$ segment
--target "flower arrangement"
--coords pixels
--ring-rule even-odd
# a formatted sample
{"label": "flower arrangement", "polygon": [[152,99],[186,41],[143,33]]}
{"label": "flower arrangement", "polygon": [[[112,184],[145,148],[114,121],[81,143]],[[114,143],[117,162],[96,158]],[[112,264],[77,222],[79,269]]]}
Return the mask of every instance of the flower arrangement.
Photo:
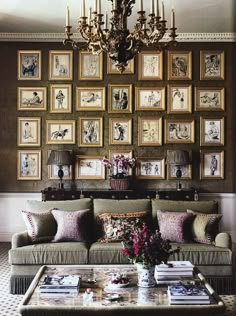
{"label": "flower arrangement", "polygon": [[114,155],[111,162],[106,158],[104,157],[102,162],[106,168],[111,170],[111,176],[114,178],[123,178],[128,176],[128,174],[129,168],[133,168],[135,165],[135,159],[133,158],[128,157],[122,154],[116,154],[118,155]]}
{"label": "flower arrangement", "polygon": [[161,238],[161,233],[157,230],[153,232],[149,229],[145,223],[141,228],[137,228],[131,232],[131,233],[122,243],[122,248],[121,250],[124,255],[128,257],[129,262],[134,264],[139,262],[142,266],[147,267],[151,267],[161,263],[166,263],[170,255],[181,250],[179,247],[175,250],[171,250],[171,246],[169,240],[165,240]]}

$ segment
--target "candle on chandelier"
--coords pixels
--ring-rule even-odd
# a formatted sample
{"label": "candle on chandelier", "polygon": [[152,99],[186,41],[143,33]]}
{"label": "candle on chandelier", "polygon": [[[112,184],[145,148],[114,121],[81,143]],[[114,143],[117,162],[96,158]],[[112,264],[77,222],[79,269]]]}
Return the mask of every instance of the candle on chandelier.
{"label": "candle on chandelier", "polygon": [[106,10],[105,19],[105,27],[103,28],[108,29],[108,14]]}
{"label": "candle on chandelier", "polygon": [[94,12],[97,12],[97,0],[94,0]]}
{"label": "candle on chandelier", "polygon": [[81,13],[82,17],[85,17],[85,0],[83,0],[82,3]]}
{"label": "candle on chandelier", "polygon": [[117,8],[117,0],[113,0],[113,10],[116,10]]}
{"label": "candle on chandelier", "polygon": [[154,14],[154,0],[151,0],[151,5],[150,6],[151,10],[150,14]]}
{"label": "candle on chandelier", "polygon": [[66,26],[69,26],[70,24],[70,14],[69,7],[67,4],[66,17]]}
{"label": "candle on chandelier", "polygon": [[139,0],[139,11],[143,11],[143,0]]}
{"label": "candle on chandelier", "polygon": [[101,14],[101,0],[98,0],[97,4],[98,2],[97,7],[97,13],[100,14]]}
{"label": "candle on chandelier", "polygon": [[165,20],[165,15],[164,4],[162,1],[161,14],[162,20]]}
{"label": "candle on chandelier", "polygon": [[92,10],[90,6],[89,10],[88,19],[88,25],[91,25],[91,10]]}
{"label": "candle on chandelier", "polygon": [[175,28],[175,13],[173,8],[171,11],[171,28]]}
{"label": "candle on chandelier", "polygon": [[158,17],[159,17],[159,0],[156,0],[155,5],[155,16]]}

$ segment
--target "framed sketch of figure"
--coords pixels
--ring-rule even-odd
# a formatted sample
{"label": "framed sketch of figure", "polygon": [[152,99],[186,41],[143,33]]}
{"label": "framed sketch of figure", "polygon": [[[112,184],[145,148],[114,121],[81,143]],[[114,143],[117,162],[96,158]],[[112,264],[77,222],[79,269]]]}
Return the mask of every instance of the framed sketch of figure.
{"label": "framed sketch of figure", "polygon": [[73,120],[46,120],[46,144],[75,144],[75,121]]}
{"label": "framed sketch of figure", "polygon": [[136,110],[139,111],[164,111],[165,109],[165,88],[163,87],[136,87],[135,90],[135,97],[136,95],[135,102]]}
{"label": "framed sketch of figure", "polygon": [[17,109],[21,111],[33,111],[46,110],[47,108],[47,88],[45,87],[18,87],[17,90]]}
{"label": "framed sketch of figure", "polygon": [[139,157],[141,158],[137,158],[136,171],[136,178],[141,180],[144,179],[165,179],[165,159],[163,158],[155,157],[149,158],[145,157]]}
{"label": "framed sketch of figure", "polygon": [[192,78],[192,52],[190,51],[184,51],[178,52],[180,51],[168,51],[168,80],[191,80]]}
{"label": "framed sketch of figure", "polygon": [[76,110],[79,111],[105,111],[105,87],[77,87],[76,90]]}
{"label": "framed sketch of figure", "polygon": [[108,87],[109,102],[108,105],[108,113],[132,113],[132,85],[118,84],[109,84]]}
{"label": "framed sketch of figure", "polygon": [[75,174],[75,179],[78,180],[84,180],[82,179],[89,180],[93,180],[91,179],[98,180],[104,180],[105,178],[105,168],[102,162],[103,158],[102,156],[95,156],[79,155],[76,157]]}
{"label": "framed sketch of figure", "polygon": [[224,80],[224,51],[220,50],[218,51],[200,51],[200,80]]}
{"label": "framed sketch of figure", "polygon": [[184,85],[170,84],[172,85],[168,85],[168,102],[167,111],[170,115],[172,113],[179,114],[187,114],[192,113],[192,85]]}
{"label": "framed sketch of figure", "polygon": [[200,153],[201,157],[200,172],[200,178],[201,180],[205,179],[214,180],[224,179],[224,151],[222,150],[202,150]]}
{"label": "framed sketch of figure", "polygon": [[19,50],[18,53],[18,80],[41,80],[41,51],[39,50]]}
{"label": "framed sketch of figure", "polygon": [[79,76],[79,80],[102,80],[103,78],[103,67],[102,69],[103,61],[103,55],[102,53],[98,55],[94,55],[90,52],[86,51],[79,51],[79,63],[78,68],[79,66],[78,72]]}
{"label": "framed sketch of figure", "polygon": [[128,145],[132,143],[132,119],[130,118],[110,118],[109,121],[109,143],[113,145],[118,144]]}
{"label": "framed sketch of figure", "polygon": [[31,117],[33,118],[27,117],[18,117],[18,130],[17,145],[26,147],[31,146],[40,146],[41,142],[41,137],[40,139],[41,131],[41,119],[36,117]]}
{"label": "framed sketch of figure", "polygon": [[149,117],[144,116],[146,117],[139,117],[138,124],[138,145],[141,146],[161,146],[162,144],[162,117],[153,116]]}
{"label": "framed sketch of figure", "polygon": [[224,92],[226,90],[222,87],[217,87],[211,88],[213,87],[196,87],[195,90],[195,110],[198,111],[224,111],[225,107]]}
{"label": "framed sketch of figure", "polygon": [[18,150],[17,157],[17,180],[41,180],[41,150]]}
{"label": "framed sketch of figure", "polygon": [[163,61],[162,52],[152,51],[145,51],[147,52],[142,52],[138,54],[138,79],[141,80],[162,80],[163,75],[163,71],[162,67]]}
{"label": "framed sketch of figure", "polygon": [[200,137],[200,145],[203,146],[223,146],[224,144],[224,117],[200,117],[200,128],[201,132]]}
{"label": "framed sketch of figure", "polygon": [[102,147],[103,145],[103,118],[101,117],[80,117],[79,120],[79,146],[82,147]]}
{"label": "framed sketch of figure", "polygon": [[[114,61],[110,58],[108,54],[107,55],[107,74],[116,74],[120,75],[120,71],[117,68]],[[128,61],[128,64],[125,69],[122,73],[122,75],[134,74],[134,59]]]}
{"label": "framed sketch of figure", "polygon": [[73,51],[71,50],[52,50],[50,51],[49,52],[49,80],[72,80],[73,78]]}
{"label": "framed sketch of figure", "polygon": [[195,141],[194,124],[194,120],[190,119],[175,120],[173,119],[166,119],[165,122],[165,142],[166,144],[171,143],[194,143]]}
{"label": "framed sketch of figure", "polygon": [[50,86],[50,112],[53,113],[71,113],[72,111],[72,100],[71,102],[72,96],[72,91],[71,84],[53,84],[51,85]]}

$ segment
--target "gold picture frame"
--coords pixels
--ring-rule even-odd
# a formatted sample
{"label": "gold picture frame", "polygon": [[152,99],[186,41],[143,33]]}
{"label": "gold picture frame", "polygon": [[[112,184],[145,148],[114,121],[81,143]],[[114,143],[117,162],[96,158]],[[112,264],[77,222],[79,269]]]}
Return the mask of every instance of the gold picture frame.
{"label": "gold picture frame", "polygon": [[192,80],[192,52],[190,51],[168,51],[168,80]]}
{"label": "gold picture frame", "polygon": [[81,147],[103,147],[103,118],[101,117],[79,117],[79,129],[78,133],[79,145]]}
{"label": "gold picture frame", "polygon": [[110,118],[109,121],[109,144],[114,145],[128,145],[132,144],[132,119],[130,118],[125,118],[118,117],[114,118]]}
{"label": "gold picture frame", "polygon": [[132,85],[130,84],[108,84],[108,100],[109,98],[108,107],[108,113],[132,113]]}
{"label": "gold picture frame", "polygon": [[168,87],[168,100],[167,113],[170,114],[188,114],[192,113],[192,85],[190,84],[169,84]]}
{"label": "gold picture frame", "polygon": [[97,156],[81,155],[77,155],[76,157],[75,172],[75,179],[78,180],[104,180],[105,178],[105,167],[103,164],[102,159],[103,161],[103,156]]}
{"label": "gold picture frame", "polygon": [[105,111],[105,87],[76,87],[76,111]]}
{"label": "gold picture frame", "polygon": [[213,51],[207,50],[202,50],[204,51],[200,51],[200,80],[224,80],[224,51],[222,50],[211,50]]}
{"label": "gold picture frame", "polygon": [[[109,56],[107,53],[107,74],[115,75],[119,75],[121,74],[119,70],[116,68],[115,63]],[[134,59],[132,59],[128,61],[128,64],[125,69],[122,73],[122,75],[125,75],[134,74]]]}
{"label": "gold picture frame", "polygon": [[42,111],[47,109],[47,88],[45,87],[18,87],[17,90],[17,110],[20,111]]}
{"label": "gold picture frame", "polygon": [[72,111],[72,88],[71,84],[51,84],[50,87],[50,113],[71,113]]}
{"label": "gold picture frame", "polygon": [[39,117],[18,117],[17,120],[17,145],[20,147],[31,147],[40,146],[41,144],[41,118]]}
{"label": "gold picture frame", "polygon": [[164,158],[156,157],[139,157],[137,158],[136,171],[136,179],[143,180],[149,180],[147,179],[154,180],[161,180],[165,179],[165,160]]}
{"label": "gold picture frame", "polygon": [[161,146],[162,144],[162,117],[158,116],[152,116],[148,117],[144,116],[138,118],[138,145],[141,146]]}
{"label": "gold picture frame", "polygon": [[93,55],[91,52],[87,51],[79,51],[79,60],[78,71],[79,77],[78,75],[79,80],[102,80],[103,78],[103,54],[101,53],[98,55]]}
{"label": "gold picture frame", "polygon": [[202,117],[201,115],[200,120],[200,146],[224,146],[224,117]]}
{"label": "gold picture frame", "polygon": [[164,111],[165,109],[165,87],[135,87],[135,103],[136,111]]}
{"label": "gold picture frame", "polygon": [[46,144],[75,144],[75,120],[46,120]]}
{"label": "gold picture frame", "polygon": [[49,80],[72,80],[73,78],[73,51],[71,50],[50,50],[49,53]]}
{"label": "gold picture frame", "polygon": [[195,87],[195,111],[224,111],[225,109],[225,88],[223,87]]}
{"label": "gold picture frame", "polygon": [[[58,180],[58,174],[59,166],[55,165],[48,165],[48,179],[51,180]],[[63,181],[66,180],[72,180],[72,165],[62,165],[62,169],[64,173],[63,177]],[[51,150],[48,150],[48,157],[49,157]]]}
{"label": "gold picture frame", "polygon": [[18,74],[17,79],[20,80],[41,80],[41,73],[42,61],[41,63],[42,58],[41,51],[39,50],[18,50],[18,57],[17,72]]}
{"label": "gold picture frame", "polygon": [[195,121],[192,119],[165,119],[165,144],[178,144],[178,143],[182,144],[184,143],[189,144],[193,144],[195,141]]}
{"label": "gold picture frame", "polygon": [[17,180],[41,180],[41,150],[18,150],[17,153]]}
{"label": "gold picture frame", "polygon": [[163,55],[162,51],[145,51],[147,52],[142,52],[138,54],[138,79],[141,80],[162,80],[163,78]]}
{"label": "gold picture frame", "polygon": [[201,158],[200,159],[200,180],[219,180],[224,179],[224,150],[201,150],[200,153]]}

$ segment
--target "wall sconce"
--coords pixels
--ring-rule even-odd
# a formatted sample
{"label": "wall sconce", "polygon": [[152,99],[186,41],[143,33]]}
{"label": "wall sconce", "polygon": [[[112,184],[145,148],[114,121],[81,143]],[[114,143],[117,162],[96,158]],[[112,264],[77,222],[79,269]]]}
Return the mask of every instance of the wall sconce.
{"label": "wall sconce", "polygon": [[58,176],[60,180],[59,187],[59,189],[63,189],[64,187],[64,185],[62,181],[63,179],[64,174],[63,167],[65,165],[72,165],[72,156],[71,151],[59,150],[52,150],[49,156],[47,163],[47,165],[57,165],[59,168],[58,172]]}
{"label": "wall sconce", "polygon": [[181,166],[190,164],[191,163],[189,153],[188,151],[180,150],[167,150],[166,164],[171,165],[173,165],[177,167],[176,176],[178,180],[177,185],[177,189],[179,192],[182,188],[182,186],[180,182],[180,178],[182,177],[182,173]]}

